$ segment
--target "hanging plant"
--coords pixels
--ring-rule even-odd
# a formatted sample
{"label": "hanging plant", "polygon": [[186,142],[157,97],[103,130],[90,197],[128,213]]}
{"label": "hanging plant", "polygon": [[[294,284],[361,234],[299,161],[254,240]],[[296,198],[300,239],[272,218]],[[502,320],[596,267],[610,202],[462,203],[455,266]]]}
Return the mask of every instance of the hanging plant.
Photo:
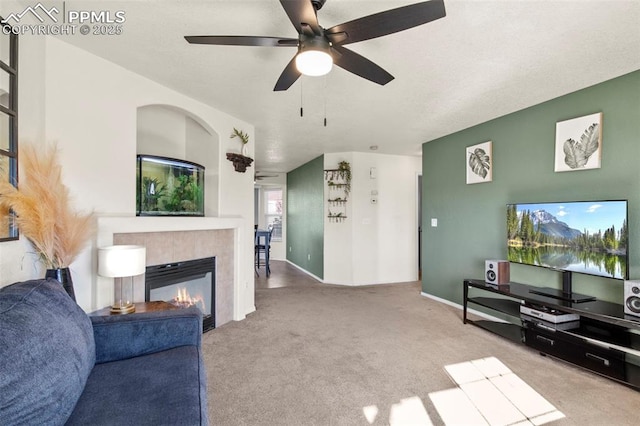
{"label": "hanging plant", "polygon": [[351,174],[350,163],[346,161],[342,161],[338,163],[338,169],[340,173],[341,177],[346,183],[350,183],[351,179]]}
{"label": "hanging plant", "polygon": [[350,163],[346,161],[342,161],[338,163],[338,171],[341,177],[344,182],[343,188],[345,192],[345,199],[349,195],[351,187],[350,185],[351,181],[351,172]]}
{"label": "hanging plant", "polygon": [[[344,209],[350,192],[351,178],[351,170],[349,162],[345,161],[340,161],[337,169],[328,169],[324,170],[324,177],[327,182],[327,186],[329,194],[327,201],[329,206]],[[345,212],[333,212],[329,208],[327,218],[328,216],[330,222],[343,222],[347,217]]]}

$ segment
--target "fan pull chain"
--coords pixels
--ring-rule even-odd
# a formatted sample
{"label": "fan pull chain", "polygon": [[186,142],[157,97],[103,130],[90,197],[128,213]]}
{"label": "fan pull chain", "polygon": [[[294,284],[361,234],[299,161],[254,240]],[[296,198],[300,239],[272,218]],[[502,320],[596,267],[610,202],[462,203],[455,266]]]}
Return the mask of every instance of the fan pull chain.
{"label": "fan pull chain", "polygon": [[300,117],[303,117],[303,83],[304,79],[302,77],[300,80]]}
{"label": "fan pull chain", "polygon": [[324,104],[324,127],[327,127],[327,119],[326,115],[327,107],[327,96],[326,92],[327,86],[327,75],[325,75],[324,78],[324,86],[323,90]]}

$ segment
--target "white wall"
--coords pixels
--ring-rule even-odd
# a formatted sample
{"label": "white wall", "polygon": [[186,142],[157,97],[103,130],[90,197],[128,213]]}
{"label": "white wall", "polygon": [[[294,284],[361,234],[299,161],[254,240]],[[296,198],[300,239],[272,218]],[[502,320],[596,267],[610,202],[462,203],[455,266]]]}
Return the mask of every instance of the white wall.
{"label": "white wall", "polygon": [[149,105],[138,108],[137,113],[137,154],[155,155],[172,158],[185,159],[186,133],[186,123],[185,114],[174,109],[167,108],[166,106],[154,105]]}
{"label": "white wall", "polygon": [[[219,152],[238,151],[239,147],[228,136],[234,127],[242,129],[255,140],[253,126],[89,53],[54,38],[38,36],[20,38],[20,142],[31,136],[36,143],[57,142],[59,148],[64,180],[75,200],[75,207],[84,211],[93,210],[97,215],[135,217],[135,162],[138,107],[149,105],[170,105],[192,113],[200,125],[221,135]],[[221,155],[218,159],[220,188],[219,207],[221,215],[244,218],[245,226],[240,230],[242,234],[238,255],[239,274],[236,278],[244,290],[240,298],[240,308],[245,314],[254,310],[253,240],[253,175],[236,173],[230,162],[221,163]],[[85,310],[95,309],[96,277],[95,247],[91,246],[71,266],[78,302]],[[16,261],[23,258],[28,250],[23,242],[0,244],[2,257],[0,263],[3,273],[0,285],[7,285],[19,278],[34,278],[44,276],[40,271],[34,271],[32,260]],[[249,143],[249,155],[253,156],[254,144]]]}
{"label": "white wall", "polygon": [[218,216],[219,193],[218,189],[220,161],[220,136],[215,132],[209,131],[191,117],[189,112],[165,105],[149,105],[138,108],[137,119],[137,154],[155,155],[186,160],[205,166],[205,216]]}
{"label": "white wall", "polygon": [[205,168],[205,178],[204,176],[205,188],[204,194],[205,200],[205,216],[218,216],[219,193],[218,189],[219,181],[220,155],[219,135],[212,135],[198,123],[189,117],[186,117],[186,147],[185,158],[193,162],[203,165]]}
{"label": "white wall", "polygon": [[[340,222],[332,222],[325,218],[324,264],[324,281],[328,283],[355,285],[413,281],[418,280],[417,177],[421,170],[420,157],[415,157],[352,152],[346,153],[325,154],[325,169],[336,169],[339,161],[348,161],[351,165],[352,174],[351,191],[346,207],[347,220]],[[377,204],[371,203],[372,191],[377,191]],[[370,168],[375,168],[375,180],[370,177]],[[330,197],[325,185],[325,200]]]}
{"label": "white wall", "polygon": [[[355,228],[353,218],[353,212],[355,208],[354,194],[358,191],[355,180],[355,172],[358,166],[354,160],[354,153],[330,153],[324,155],[324,169],[337,169],[339,161],[346,161],[350,163],[352,172],[351,192],[344,210],[347,219],[340,222],[330,221],[327,217],[330,208],[327,201],[330,197],[334,199],[337,195],[330,191],[325,180],[324,203],[324,246],[323,250],[324,272],[323,280],[327,283],[351,285],[355,284],[354,277],[354,263],[355,259],[353,247]],[[332,212],[339,210],[331,207]]]}

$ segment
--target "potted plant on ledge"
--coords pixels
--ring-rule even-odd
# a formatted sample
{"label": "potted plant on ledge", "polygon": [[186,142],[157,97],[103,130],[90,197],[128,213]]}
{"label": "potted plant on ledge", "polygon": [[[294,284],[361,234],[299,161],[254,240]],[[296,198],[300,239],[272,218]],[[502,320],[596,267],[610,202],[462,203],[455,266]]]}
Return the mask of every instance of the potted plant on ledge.
{"label": "potted plant on ledge", "polygon": [[58,279],[72,299],[75,300],[75,294],[69,270],[69,266],[74,260],[94,233],[95,225],[92,214],[82,214],[71,210],[69,191],[62,181],[62,171],[57,159],[57,147],[51,146],[37,148],[32,145],[23,144],[20,149],[21,183],[17,188],[9,182],[0,182],[0,208],[14,211],[15,221],[19,230],[29,241],[47,270],[45,277]]}
{"label": "potted plant on ledge", "polygon": [[232,162],[236,171],[242,173],[246,172],[246,168],[250,166],[253,161],[254,160],[246,155],[246,146],[249,141],[249,135],[245,133],[241,130],[239,130],[234,127],[233,132],[230,136],[232,138],[238,137],[242,143],[241,154],[233,153],[227,153],[226,155],[228,160]]}

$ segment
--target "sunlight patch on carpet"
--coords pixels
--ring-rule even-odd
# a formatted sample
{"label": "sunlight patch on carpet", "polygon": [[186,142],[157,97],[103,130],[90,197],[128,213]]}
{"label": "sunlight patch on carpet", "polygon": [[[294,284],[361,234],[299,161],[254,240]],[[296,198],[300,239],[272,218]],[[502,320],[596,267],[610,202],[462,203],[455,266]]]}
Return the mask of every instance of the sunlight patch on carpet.
{"label": "sunlight patch on carpet", "polygon": [[430,393],[429,396],[444,423],[448,425],[540,425],[566,417],[494,356],[482,359],[444,366],[446,371],[457,386],[457,388]]}
{"label": "sunlight patch on carpet", "polygon": [[[401,401],[390,406],[388,424],[391,426],[412,425],[419,426],[432,426],[433,424],[421,399],[417,396],[401,399]],[[375,405],[363,407],[364,415],[369,424],[374,424],[379,413],[379,408]]]}
{"label": "sunlight patch on carpet", "polygon": [[433,404],[436,408],[442,420],[448,425],[488,425],[486,421],[471,401],[459,387],[446,390],[430,393],[429,396]]}
{"label": "sunlight patch on carpet", "polygon": [[378,406],[373,405],[369,406],[363,407],[363,412],[366,419],[369,423],[369,424],[373,424],[375,421],[377,417],[379,411],[377,407]]}
{"label": "sunlight patch on carpet", "polygon": [[390,411],[389,422],[389,426],[402,425],[418,425],[431,426],[432,423],[426,410],[420,398],[416,396],[408,398],[402,399],[400,403],[393,404]]}
{"label": "sunlight patch on carpet", "polygon": [[[542,425],[566,417],[561,412],[495,357],[481,359],[444,366],[445,370],[457,387],[430,393],[429,397],[442,421],[449,426],[457,425],[474,426],[478,425],[501,426]],[[407,425],[432,426],[433,423],[420,396],[412,396],[390,406],[388,424],[392,426]],[[375,423],[381,413],[377,405],[363,407],[363,413],[369,424]]]}

